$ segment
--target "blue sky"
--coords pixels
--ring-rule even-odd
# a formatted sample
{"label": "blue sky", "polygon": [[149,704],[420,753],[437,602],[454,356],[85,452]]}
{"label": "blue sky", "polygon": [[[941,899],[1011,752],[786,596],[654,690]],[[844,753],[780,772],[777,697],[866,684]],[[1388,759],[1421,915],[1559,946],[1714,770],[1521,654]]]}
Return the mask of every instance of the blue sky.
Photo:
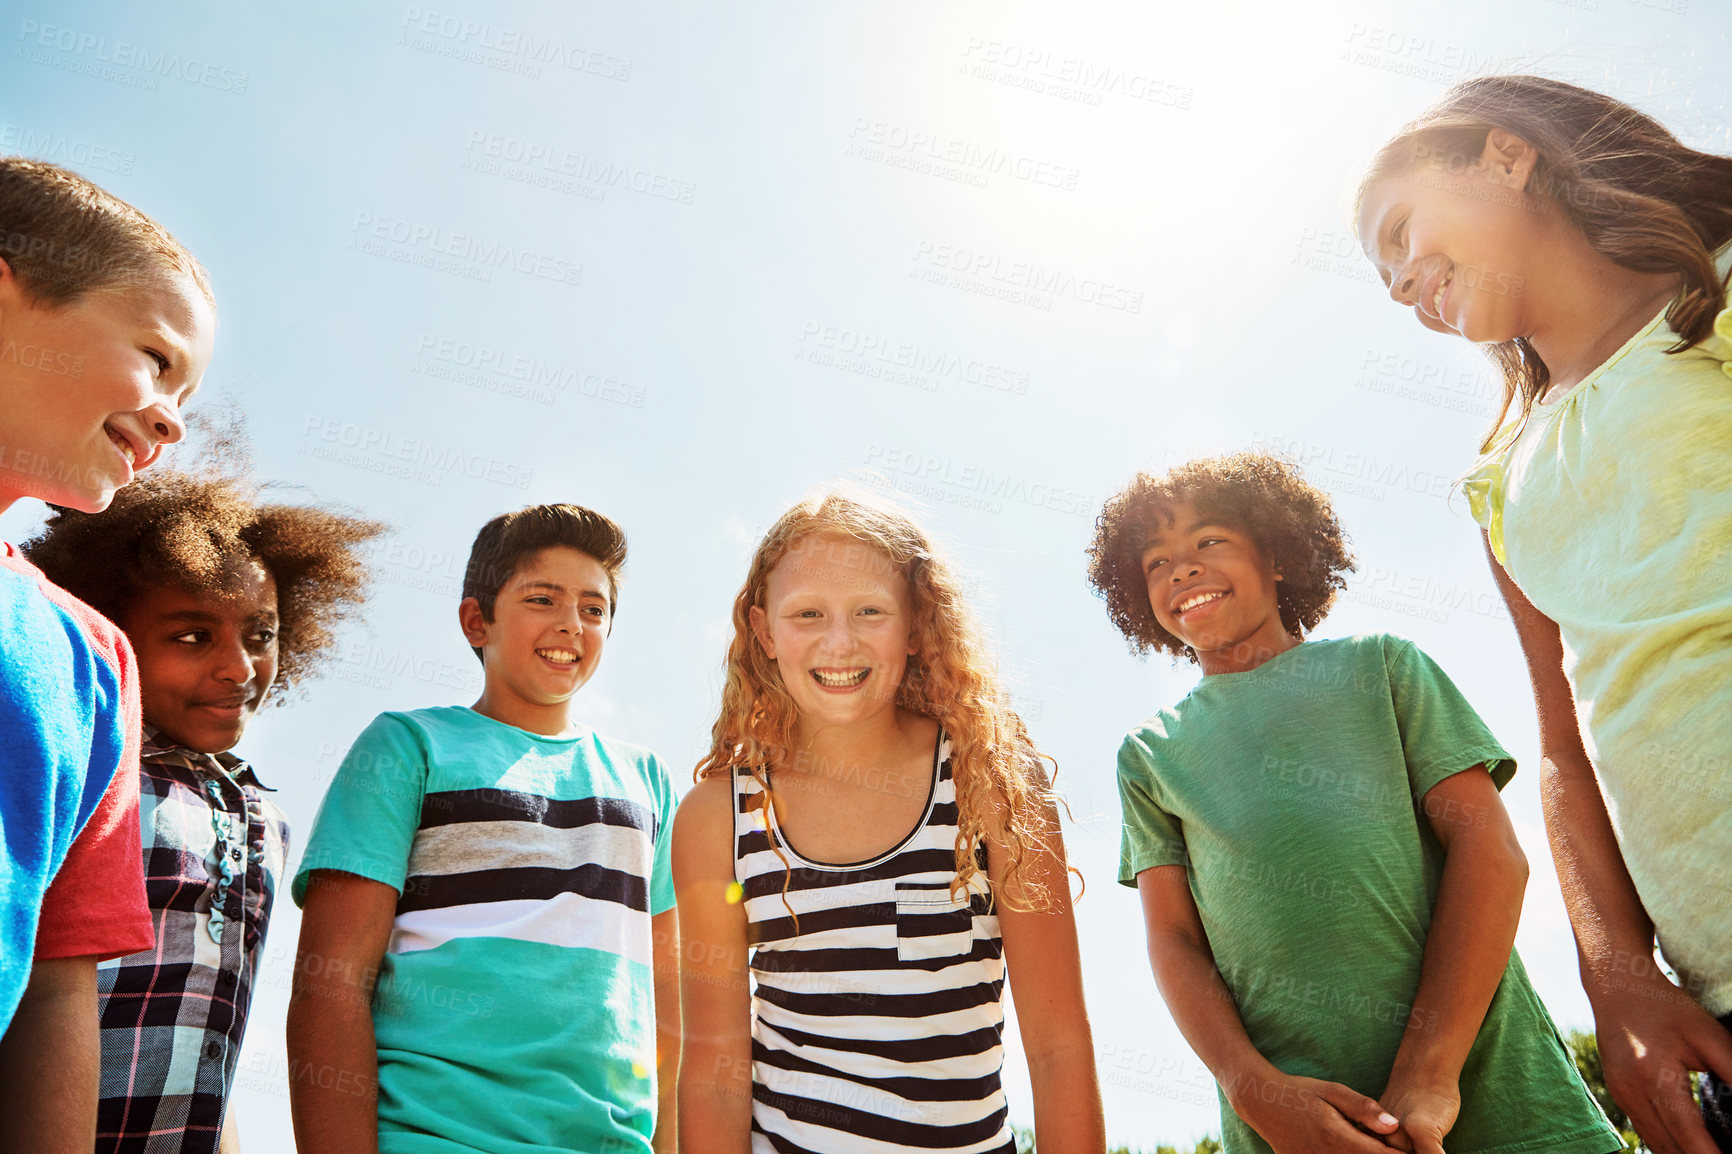
{"label": "blue sky", "polygon": [[[1212,1085],[1165,1013],[1148,974],[1135,895],[1113,884],[1118,841],[1114,757],[1121,734],[1190,685],[1188,670],[1131,658],[1083,581],[1083,553],[1099,503],[1136,471],[1251,445],[1295,455],[1336,499],[1362,567],[1320,636],[1387,630],[1413,638],[1447,669],[1526,768],[1504,793],[1534,866],[1518,946],[1560,1025],[1589,1021],[1536,807],[1536,735],[1521,658],[1453,480],[1468,464],[1497,392],[1478,354],[1391,307],[1350,237],[1345,206],[1365,156],[1450,82],[1477,73],[1531,69],[1610,92],[1651,112],[1695,146],[1727,152],[1729,11],[1710,0],[1472,0],[1453,4],[987,5],[481,5],[136,6],[9,0],[0,23],[0,147],[67,162],[164,221],[210,268],[222,317],[215,358],[195,405],[243,412],[260,475],[391,522],[371,603],[309,695],[258,720],[242,745],[304,836],[345,746],[378,710],[472,701],[479,673],[455,626],[456,587],[473,532],[496,512],[548,499],[593,504],[627,526],[633,557],[606,664],[579,700],[585,721],[661,752],[684,787],[713,720],[729,607],[758,534],[794,498],[839,477],[897,489],[968,571],[1003,667],[1076,815],[1066,837],[1089,886],[1077,909],[1111,1137],[1134,1144],[1187,1140],[1217,1125]],[[249,1151],[291,1151],[282,1025],[299,918],[285,899],[272,926],[235,1100]],[[1030,1102],[1013,1029],[1006,1077],[1021,1121]],[[26,536],[42,509],[26,501],[0,520],[9,540]]]}

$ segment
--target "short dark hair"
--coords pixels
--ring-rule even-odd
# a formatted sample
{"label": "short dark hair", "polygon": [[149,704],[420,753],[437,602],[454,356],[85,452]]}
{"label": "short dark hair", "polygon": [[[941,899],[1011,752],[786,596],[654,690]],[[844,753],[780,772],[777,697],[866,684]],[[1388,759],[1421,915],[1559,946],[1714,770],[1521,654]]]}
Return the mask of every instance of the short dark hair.
{"label": "short dark hair", "polygon": [[0,258],[9,264],[33,303],[62,307],[91,292],[132,289],[166,275],[185,275],[214,307],[214,298],[207,273],[191,253],[158,222],[113,194],[72,171],[49,162],[18,156],[0,157]]}
{"label": "short dark hair", "polygon": [[144,591],[170,586],[219,596],[234,589],[237,565],[256,560],[275,578],[278,604],[278,674],[271,700],[281,704],[289,690],[313,675],[335,646],[335,625],[361,607],[371,569],[361,547],[386,530],[381,523],[317,506],[266,503],[258,487],[242,476],[177,471],[159,466],[119,491],[105,512],[91,513],[56,507],[41,533],[23,545],[24,554],[52,580],[118,623]]}
{"label": "short dark hair", "polygon": [[462,597],[477,599],[484,620],[492,622],[497,595],[525,558],[550,547],[565,546],[594,557],[608,576],[610,619],[617,603],[619,579],[628,554],[624,530],[608,517],[584,507],[563,503],[532,506],[493,518],[482,527],[473,544],[463,580]]}
{"label": "short dark hair", "polygon": [[1340,575],[1356,568],[1345,534],[1325,494],[1306,481],[1296,465],[1265,454],[1243,452],[1188,462],[1159,477],[1142,472],[1104,504],[1089,550],[1088,579],[1133,653],[1163,652],[1196,661],[1190,648],[1160,625],[1151,606],[1140,558],[1156,530],[1171,524],[1175,504],[1190,503],[1200,513],[1247,534],[1283,577],[1276,590],[1283,626],[1299,637],[1321,622],[1346,580]]}

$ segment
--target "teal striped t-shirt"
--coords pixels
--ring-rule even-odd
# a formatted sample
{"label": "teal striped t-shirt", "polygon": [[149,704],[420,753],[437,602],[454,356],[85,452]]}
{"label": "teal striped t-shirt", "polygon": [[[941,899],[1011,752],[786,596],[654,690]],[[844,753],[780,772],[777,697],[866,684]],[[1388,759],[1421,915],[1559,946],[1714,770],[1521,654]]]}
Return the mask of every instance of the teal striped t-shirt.
{"label": "teal striped t-shirt", "polygon": [[651,917],[674,907],[670,868],[671,822],[675,799],[668,774],[650,751],[587,732],[571,738],[542,737],[458,706],[381,714],[354,742],[321,806],[291,893],[301,903],[312,870],[342,871],[390,885],[400,893],[393,930],[374,991],[373,1016],[378,1049],[380,1154],[441,1154],[478,1150],[508,1154],[649,1150],[655,1122],[656,1079]]}

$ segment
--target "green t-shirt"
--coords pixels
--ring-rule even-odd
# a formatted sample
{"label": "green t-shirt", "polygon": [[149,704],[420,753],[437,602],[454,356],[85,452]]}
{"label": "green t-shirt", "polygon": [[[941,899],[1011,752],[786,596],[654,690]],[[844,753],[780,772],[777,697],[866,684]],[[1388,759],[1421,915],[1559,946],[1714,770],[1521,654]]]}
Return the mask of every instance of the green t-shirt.
{"label": "green t-shirt", "polygon": [[[1134,886],[1137,873],[1157,866],[1183,865],[1217,964],[1254,1046],[1285,1073],[1341,1082],[1374,1097],[1382,1091],[1412,1009],[1444,855],[1416,801],[1446,777],[1484,763],[1501,789],[1514,772],[1514,764],[1443,672],[1411,643],[1385,634],[1304,643],[1245,673],[1206,676],[1188,696],[1125,738],[1118,760],[1124,819],[1121,882]],[[1543,1151],[1601,1154],[1623,1147],[1576,1073],[1575,1068],[1514,952],[1462,1072],[1462,1111],[1445,1144],[1451,1154]],[[1229,1154],[1270,1150],[1231,1110],[1222,1095],[1224,1146]]]}
{"label": "green t-shirt", "polygon": [[301,903],[312,870],[339,870],[391,885],[401,896],[372,1001],[378,1058],[380,1154],[576,1154],[648,1152],[655,1122],[656,1076],[651,917],[674,907],[669,858],[675,798],[668,775],[651,752],[588,732],[573,738],[547,738],[495,721],[466,708],[448,707],[380,715],[355,741],[323,802],[291,892]]}

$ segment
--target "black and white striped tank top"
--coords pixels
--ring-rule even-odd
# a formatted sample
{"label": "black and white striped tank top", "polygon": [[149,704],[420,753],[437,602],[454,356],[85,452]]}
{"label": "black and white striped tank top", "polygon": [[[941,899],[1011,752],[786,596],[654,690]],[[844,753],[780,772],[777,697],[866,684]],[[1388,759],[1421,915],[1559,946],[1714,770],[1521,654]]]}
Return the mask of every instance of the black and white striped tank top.
{"label": "black and white striped tank top", "polygon": [[758,1154],[885,1154],[914,1150],[1014,1154],[1001,1083],[1004,967],[998,917],[989,911],[985,876],[978,876],[960,904],[951,900],[957,815],[948,739],[940,736],[922,820],[902,843],[873,860],[835,865],[802,858],[775,830],[757,780],[746,770],[735,770],[735,871],[747,913],[753,990],[753,1153]]}

